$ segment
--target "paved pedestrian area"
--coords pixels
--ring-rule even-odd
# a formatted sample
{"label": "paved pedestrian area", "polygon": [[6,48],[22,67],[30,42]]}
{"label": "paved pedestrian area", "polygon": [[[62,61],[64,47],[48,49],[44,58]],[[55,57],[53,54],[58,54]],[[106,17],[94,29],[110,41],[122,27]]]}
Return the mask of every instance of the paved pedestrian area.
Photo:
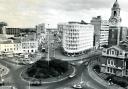
{"label": "paved pedestrian area", "polygon": [[56,49],[55,52],[55,58],[58,59],[64,60],[67,61],[79,60],[85,58],[87,58],[93,55],[97,55],[102,53],[99,51],[91,51],[85,54],[75,57],[70,57],[63,54],[61,49]]}

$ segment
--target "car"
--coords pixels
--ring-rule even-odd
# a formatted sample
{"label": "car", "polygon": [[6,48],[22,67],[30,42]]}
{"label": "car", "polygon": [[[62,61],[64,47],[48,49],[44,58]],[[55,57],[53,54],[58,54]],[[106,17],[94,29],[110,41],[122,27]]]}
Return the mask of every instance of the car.
{"label": "car", "polygon": [[69,75],[69,78],[71,78],[75,76],[75,73],[71,73],[73,74]]}
{"label": "car", "polygon": [[85,61],[82,60],[77,63],[81,64]]}
{"label": "car", "polygon": [[41,86],[42,85],[40,81],[36,81],[29,84],[32,86]]}
{"label": "car", "polygon": [[69,64],[71,64],[71,65],[75,66],[76,64],[73,62]]}
{"label": "car", "polygon": [[75,68],[73,66],[74,70],[73,72],[70,76],[69,74],[69,78],[71,78],[75,76],[76,75],[75,70]]}
{"label": "car", "polygon": [[89,62],[86,61],[84,64],[84,66],[87,66]]}
{"label": "car", "polygon": [[83,88],[81,84],[74,84],[72,87],[76,89],[82,89]]}

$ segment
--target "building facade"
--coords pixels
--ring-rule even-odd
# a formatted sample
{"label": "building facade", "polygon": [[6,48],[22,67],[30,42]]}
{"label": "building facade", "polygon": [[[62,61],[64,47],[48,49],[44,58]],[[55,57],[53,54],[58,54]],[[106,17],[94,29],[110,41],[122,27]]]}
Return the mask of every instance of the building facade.
{"label": "building facade", "polygon": [[21,33],[36,32],[36,29],[34,28],[6,28],[6,34],[9,35],[13,35],[17,37],[18,35],[19,37]]}
{"label": "building facade", "polygon": [[108,20],[102,20],[101,23],[100,36],[100,45],[99,43],[100,47],[104,45],[108,45],[108,41],[109,31],[109,24]]}
{"label": "building facade", "polygon": [[93,48],[93,38],[94,30],[94,26],[90,24],[79,22],[69,22],[65,24],[63,24],[63,30],[62,35],[63,33],[62,44],[63,42],[62,47],[63,45],[64,54],[68,55],[69,56],[76,56],[84,53],[84,51],[89,49],[92,48]]}
{"label": "building facade", "polygon": [[114,4],[113,5],[112,9],[111,10],[111,16],[109,20],[109,40],[108,38],[109,41],[108,42],[109,46],[118,45],[120,41],[119,37],[120,39],[120,25],[121,21],[120,12],[120,8],[117,0],[116,0]]}
{"label": "building facade", "polygon": [[27,37],[23,37],[22,39],[21,37],[21,42],[23,53],[34,53],[38,51],[38,41],[35,39],[30,39]]}
{"label": "building facade", "polygon": [[101,72],[110,74],[114,74],[114,75],[122,77],[123,76],[127,76],[128,78],[128,59],[127,61],[128,57],[128,46],[127,48],[128,42],[121,42],[123,43],[119,43],[121,44],[117,46],[113,46],[109,48],[103,50],[102,52],[102,56],[100,60],[101,62]]}
{"label": "building facade", "polygon": [[[61,46],[62,46],[62,42],[63,34],[64,24],[63,26],[64,23],[60,23],[57,25],[58,33],[58,38],[59,36]],[[67,23],[65,23],[65,24],[66,24]]]}
{"label": "building facade", "polygon": [[46,33],[46,31],[45,24],[43,22],[42,24],[38,24],[36,27],[36,32],[37,34]]}
{"label": "building facade", "polygon": [[4,40],[0,41],[0,52],[11,53],[17,54],[18,53],[24,53],[22,54],[27,53],[29,54],[30,53],[34,53],[38,51],[38,44],[37,40],[32,40],[21,38],[23,39],[17,39],[13,40],[13,39]]}
{"label": "building facade", "polygon": [[96,47],[98,47],[100,42],[100,35],[101,23],[101,19],[102,21],[101,16],[96,16],[98,17],[93,17],[91,21],[91,24],[94,25],[94,40],[93,45]]}
{"label": "building facade", "polygon": [[20,41],[6,40],[8,41],[4,41],[0,42],[0,52],[13,53],[24,53],[22,51],[22,47]]}
{"label": "building facade", "polygon": [[120,36],[119,40],[122,41],[123,41],[127,40],[128,36],[128,28],[126,27],[121,27],[120,30]]}
{"label": "building facade", "polygon": [[103,45],[108,45],[108,41],[109,29],[109,24],[108,20],[102,20],[101,16],[96,16],[98,17],[93,17],[91,21],[91,24],[94,25],[94,41],[93,45],[97,48],[102,46]]}

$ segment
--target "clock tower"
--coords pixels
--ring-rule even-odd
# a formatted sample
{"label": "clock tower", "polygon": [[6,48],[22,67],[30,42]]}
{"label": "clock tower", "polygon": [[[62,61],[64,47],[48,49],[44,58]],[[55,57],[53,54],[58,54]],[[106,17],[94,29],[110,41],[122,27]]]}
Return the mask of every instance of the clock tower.
{"label": "clock tower", "polygon": [[109,46],[118,45],[120,40],[119,37],[120,39],[120,25],[121,21],[120,12],[120,8],[117,0],[116,0],[114,4],[113,5],[112,9],[111,10],[111,15],[109,21],[109,33],[108,44]]}

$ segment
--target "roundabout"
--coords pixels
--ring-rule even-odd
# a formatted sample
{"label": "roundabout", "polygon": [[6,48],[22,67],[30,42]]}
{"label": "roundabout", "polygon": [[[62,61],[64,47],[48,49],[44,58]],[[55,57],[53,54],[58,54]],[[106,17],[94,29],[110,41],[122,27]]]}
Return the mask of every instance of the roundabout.
{"label": "roundabout", "polygon": [[21,75],[20,75],[23,80],[29,82],[31,85],[34,84],[32,85],[36,84],[40,84],[53,83],[62,81],[70,77],[76,76],[75,75],[76,71],[77,71],[75,67],[71,65],[66,61],[64,61],[56,59],[52,59],[51,61],[41,60],[40,60],[33,64],[29,67],[22,71]]}

